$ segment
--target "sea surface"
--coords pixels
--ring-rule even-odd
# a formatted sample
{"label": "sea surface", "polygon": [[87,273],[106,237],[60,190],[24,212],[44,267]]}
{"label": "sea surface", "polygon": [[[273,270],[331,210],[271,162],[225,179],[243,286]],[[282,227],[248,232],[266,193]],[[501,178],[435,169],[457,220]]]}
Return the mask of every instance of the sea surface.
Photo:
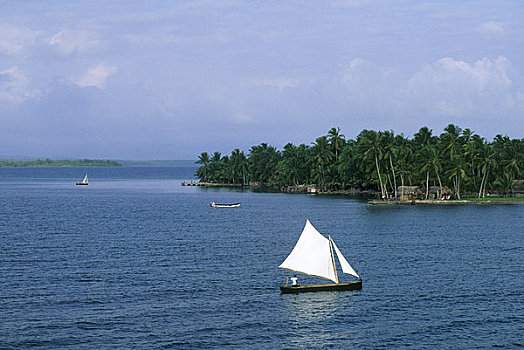
{"label": "sea surface", "polygon": [[[0,168],[0,349],[434,349],[524,348],[524,205],[390,206],[371,206],[357,198],[341,196],[315,196],[298,194],[258,193],[247,190],[192,187],[181,187],[181,181],[193,179],[194,165],[99,168]],[[362,291],[305,293],[297,295],[281,295],[277,284],[284,283],[289,273],[276,267],[290,254],[308,218],[321,233],[330,234],[343,254],[363,279]],[[209,203],[242,202],[240,208],[210,208]],[[74,186],[88,172],[90,186]],[[299,283],[309,283],[311,278],[299,276]]]}

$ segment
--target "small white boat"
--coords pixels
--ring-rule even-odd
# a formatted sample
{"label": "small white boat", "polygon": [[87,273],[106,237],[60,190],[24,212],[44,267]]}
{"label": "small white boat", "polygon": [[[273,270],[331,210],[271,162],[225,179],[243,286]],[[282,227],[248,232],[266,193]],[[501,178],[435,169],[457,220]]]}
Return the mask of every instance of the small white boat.
{"label": "small white boat", "polygon": [[88,185],[88,178],[87,173],[84,178],[81,182],[77,182],[76,185]]}
{"label": "small white boat", "polygon": [[[298,284],[288,286],[287,281],[285,285],[280,285],[281,293],[292,293],[322,291],[349,290],[357,290],[362,289],[362,280],[359,276],[346,260],[330,236],[326,238],[315,229],[308,219],[305,226],[294,248],[279,268],[290,270],[294,272],[325,279],[333,281],[335,283],[302,285]],[[355,281],[340,282],[338,276],[334,257],[335,253],[337,257],[343,272],[359,279]]]}
{"label": "small white boat", "polygon": [[211,208],[212,207],[239,207],[241,203],[224,204],[219,204],[214,202],[214,201],[210,203]]}

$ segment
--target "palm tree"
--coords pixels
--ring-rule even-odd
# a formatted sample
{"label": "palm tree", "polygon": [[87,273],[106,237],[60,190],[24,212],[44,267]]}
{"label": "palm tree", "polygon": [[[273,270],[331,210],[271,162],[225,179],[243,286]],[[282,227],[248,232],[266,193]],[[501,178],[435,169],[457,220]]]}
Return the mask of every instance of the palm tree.
{"label": "palm tree", "polygon": [[280,154],[274,146],[270,146],[266,143],[259,144],[261,145],[251,147],[248,158],[250,177],[253,180],[265,184],[269,184],[272,180],[277,172],[278,164],[281,158]]}
{"label": "palm tree", "polygon": [[370,161],[374,160],[381,193],[381,198],[386,200],[386,193],[380,172],[379,160],[382,160],[384,152],[380,139],[381,134],[371,130],[363,130],[357,138],[357,141],[360,145],[361,149],[361,153],[364,159]]}
{"label": "palm tree", "polygon": [[394,134],[393,130],[389,131],[385,131],[382,135],[381,140],[383,145],[384,153],[384,158],[388,159],[393,180],[393,184],[392,185],[394,189],[395,198],[397,198],[397,186],[396,179],[395,168],[393,164],[393,158],[397,156],[398,151],[397,142],[399,142],[397,138]]}
{"label": "palm tree", "polygon": [[432,145],[429,145],[423,148],[422,152],[420,156],[423,160],[423,166],[420,171],[426,172],[426,198],[427,200],[429,195],[430,181],[430,171],[432,170],[434,171],[438,181],[440,190],[440,195],[442,195],[442,183],[440,177],[440,173],[441,169],[440,160],[436,146]]}
{"label": "palm tree", "polygon": [[421,127],[417,133],[415,133],[412,141],[414,146],[418,149],[420,149],[428,145],[437,143],[436,142],[436,137],[432,135],[432,130],[427,128],[428,127]]}
{"label": "palm tree", "polygon": [[464,158],[458,155],[453,155],[450,164],[452,165],[448,171],[450,180],[454,179],[455,188],[455,192],[458,199],[461,199],[460,194],[460,189],[461,179],[462,179],[467,177],[465,169],[465,163]]}
{"label": "palm tree", "polygon": [[511,141],[506,149],[505,156],[505,170],[511,175],[513,179],[517,178],[520,172],[520,162],[521,164],[520,158],[522,158],[522,153],[518,151],[517,140],[511,140]]}
{"label": "palm tree", "polygon": [[339,153],[340,155],[341,150],[345,143],[345,136],[342,134],[340,134],[340,128],[338,127],[334,127],[329,130],[328,135],[328,140],[333,152],[335,156],[335,163],[338,163]]}
{"label": "palm tree", "polygon": [[232,166],[232,162],[230,160],[229,156],[226,155],[222,157],[221,162],[221,168],[219,174],[219,176],[220,182],[225,183],[231,183],[233,178],[234,178],[234,170]]}
{"label": "palm tree", "polygon": [[209,161],[209,168],[210,178],[212,181],[219,182],[221,181],[221,174],[223,166],[222,161],[222,157],[220,152],[215,151],[211,157]]}
{"label": "palm tree", "polygon": [[[457,159],[453,160],[455,156],[459,156],[461,158],[462,145],[460,139],[461,129],[453,124],[449,124],[444,130],[445,131],[440,137],[441,144],[443,155],[446,156],[449,162],[455,164],[450,164],[451,168],[452,167],[457,165]],[[461,172],[458,173],[454,172],[451,173],[457,173],[450,178],[453,182],[455,193],[457,193],[458,198],[460,198],[459,177]]]}
{"label": "palm tree", "polygon": [[[497,184],[501,186],[506,192],[509,190],[513,191],[513,181],[521,176],[522,170],[524,167],[524,143],[520,140],[511,140],[506,136],[497,135],[494,140],[493,145],[496,154],[496,158],[498,166],[498,177]],[[512,183],[508,186],[508,181]]]}
{"label": "palm tree", "polygon": [[504,196],[508,196],[508,194],[514,190],[513,179],[509,173],[501,173],[497,178],[494,183],[503,190],[504,194]]}
{"label": "palm tree", "polygon": [[332,153],[326,136],[322,136],[317,138],[311,150],[312,161],[314,165],[313,170],[314,175],[319,181],[321,187],[321,191],[324,191],[325,179],[325,172],[326,168],[330,163],[333,157],[333,153]]}
{"label": "palm tree", "polygon": [[246,184],[247,166],[247,159],[245,156],[243,151],[241,151],[237,148],[232,151],[230,158],[230,164],[233,184],[237,181],[241,181],[242,186]]}
{"label": "palm tree", "polygon": [[[464,156],[468,164],[469,168],[469,176],[472,181],[472,189],[476,189],[476,181],[479,176],[480,178],[481,166],[477,163],[480,157],[480,153],[482,152],[484,141],[481,137],[475,134],[466,133],[466,130],[470,132],[470,129],[464,129],[462,139],[464,140],[463,147]],[[465,132],[467,136],[465,138]]]}
{"label": "palm tree", "polygon": [[198,160],[194,163],[198,164],[202,164],[202,166],[198,168],[196,172],[196,176],[202,181],[202,180],[206,182],[209,180],[209,156],[207,152],[203,152],[198,156]]}
{"label": "palm tree", "polygon": [[307,167],[307,146],[303,144],[297,147],[291,143],[289,143],[284,146],[282,153],[282,159],[279,166],[280,185],[291,185],[296,186],[302,183],[303,185],[306,178],[305,174]]}
{"label": "palm tree", "polygon": [[411,184],[411,175],[413,167],[413,161],[414,157],[412,145],[412,142],[401,135],[396,135],[395,139],[397,158],[397,165],[398,171],[396,172],[400,175],[402,189],[401,198],[402,198],[404,194],[403,192],[405,184],[405,178],[407,177],[409,183]]}
{"label": "palm tree", "polygon": [[486,185],[488,181],[488,176],[490,168],[496,166],[495,152],[490,144],[484,143],[481,148],[477,158],[480,164],[481,170],[483,174],[478,194],[478,198],[482,197],[485,198]]}

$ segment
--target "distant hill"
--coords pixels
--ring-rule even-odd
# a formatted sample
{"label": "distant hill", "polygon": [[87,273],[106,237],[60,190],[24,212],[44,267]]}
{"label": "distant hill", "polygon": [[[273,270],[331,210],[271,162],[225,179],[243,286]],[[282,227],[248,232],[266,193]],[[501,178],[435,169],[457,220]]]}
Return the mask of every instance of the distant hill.
{"label": "distant hill", "polygon": [[70,159],[54,160],[47,158],[43,160],[42,159],[30,160],[0,160],[0,167],[104,167],[121,166],[124,165],[116,161],[111,160],[89,159]]}

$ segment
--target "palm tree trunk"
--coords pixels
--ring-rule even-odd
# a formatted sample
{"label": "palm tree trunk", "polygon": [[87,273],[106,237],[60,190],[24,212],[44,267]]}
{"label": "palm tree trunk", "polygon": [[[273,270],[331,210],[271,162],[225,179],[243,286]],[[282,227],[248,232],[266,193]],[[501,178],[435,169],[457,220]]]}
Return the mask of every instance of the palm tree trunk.
{"label": "palm tree trunk", "polygon": [[320,180],[321,184],[321,192],[324,192],[324,170],[323,166],[321,166],[321,170],[320,174],[321,178]]}
{"label": "palm tree trunk", "polygon": [[442,198],[442,185],[441,180],[439,175],[438,170],[436,170],[437,178],[439,183],[440,193],[440,198],[436,198],[438,199]]}
{"label": "palm tree trunk", "polygon": [[[388,180],[389,184],[393,189],[393,183],[391,181],[391,175],[390,177],[388,173]],[[390,192],[392,193],[395,191],[393,190]],[[386,191],[387,193],[387,189],[386,187]]]}
{"label": "palm tree trunk", "polygon": [[377,170],[377,174],[379,179],[380,187],[381,191],[382,199],[385,199],[385,194],[383,185],[382,180],[380,174],[380,172],[379,167],[377,154],[375,152],[375,161]]}
{"label": "palm tree trunk", "polygon": [[425,197],[426,201],[428,199],[429,191],[429,175],[430,173],[429,168],[428,166],[427,174],[426,189],[426,199]]}
{"label": "palm tree trunk", "polygon": [[461,199],[460,196],[460,177],[461,176],[457,175],[457,196],[459,200]]}
{"label": "palm tree trunk", "polygon": [[476,180],[475,173],[474,162],[472,158],[471,160],[471,174],[473,181],[473,187],[477,186],[476,185]]}
{"label": "palm tree trunk", "polygon": [[390,164],[393,176],[394,183],[394,187],[395,199],[397,199],[397,191],[396,178],[394,168],[393,166],[391,154],[390,155],[389,160],[390,158]]}
{"label": "palm tree trunk", "polygon": [[483,198],[485,198],[486,185],[487,185],[489,170],[489,166],[487,166],[485,175],[486,177],[484,182],[483,193]]}
{"label": "palm tree trunk", "polygon": [[403,200],[404,195],[403,197],[404,185],[404,178],[403,173],[400,174],[401,180],[401,197]]}
{"label": "palm tree trunk", "polygon": [[486,177],[487,167],[485,172],[484,172],[480,186],[478,197],[479,198],[481,198],[482,190],[483,190],[484,182]]}

